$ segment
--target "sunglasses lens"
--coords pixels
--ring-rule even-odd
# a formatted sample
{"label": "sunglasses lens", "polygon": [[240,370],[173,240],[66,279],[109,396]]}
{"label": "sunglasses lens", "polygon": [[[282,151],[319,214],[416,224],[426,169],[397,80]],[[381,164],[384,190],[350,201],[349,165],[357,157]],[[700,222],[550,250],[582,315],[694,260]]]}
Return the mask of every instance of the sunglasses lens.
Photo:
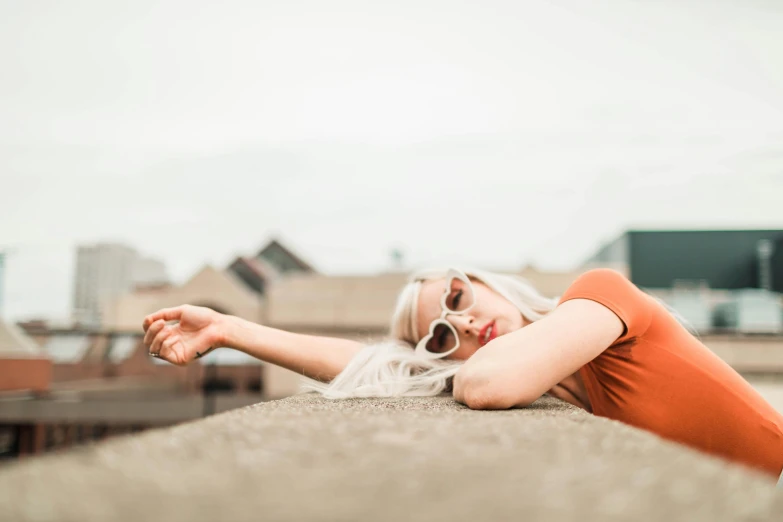
{"label": "sunglasses lens", "polygon": [[433,336],[427,343],[426,348],[429,352],[436,353],[443,353],[452,350],[456,345],[456,338],[451,328],[442,323],[437,325],[433,332]]}
{"label": "sunglasses lens", "polygon": [[474,298],[471,286],[460,279],[455,278],[450,281],[449,295],[446,298],[445,303],[448,310],[452,312],[461,312],[473,305]]}

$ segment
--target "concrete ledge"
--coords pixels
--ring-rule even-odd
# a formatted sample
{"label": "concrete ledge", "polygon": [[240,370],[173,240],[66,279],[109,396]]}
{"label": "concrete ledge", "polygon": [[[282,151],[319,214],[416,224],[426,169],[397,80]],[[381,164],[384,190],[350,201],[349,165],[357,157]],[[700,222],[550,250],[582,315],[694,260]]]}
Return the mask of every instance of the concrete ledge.
{"label": "concrete ledge", "polygon": [[31,423],[90,423],[112,425],[123,425],[134,424],[151,425],[158,424],[169,425],[175,423],[196,420],[204,417],[205,411],[220,412],[231,410],[260,402],[264,397],[258,394],[216,395],[209,398],[199,395],[184,396],[161,393],[159,397],[132,397],[119,400],[80,400],[78,393],[70,400],[64,392],[54,399],[32,399],[0,400],[0,423],[16,424]]}
{"label": "concrete ledge", "polygon": [[321,520],[401,521],[406,520],[547,520],[783,521],[783,496],[767,477],[667,442],[653,435],[587,414],[554,398],[544,397],[530,408],[499,412],[470,411],[448,397],[327,401],[309,394],[251,406],[170,428],[155,430],[64,453],[11,464],[0,468],[0,520],[108,521]]}

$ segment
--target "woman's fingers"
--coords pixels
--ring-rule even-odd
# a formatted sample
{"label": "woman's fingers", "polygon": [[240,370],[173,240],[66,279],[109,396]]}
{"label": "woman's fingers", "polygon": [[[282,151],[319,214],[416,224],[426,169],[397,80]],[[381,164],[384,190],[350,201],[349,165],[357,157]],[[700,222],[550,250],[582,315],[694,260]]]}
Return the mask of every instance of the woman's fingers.
{"label": "woman's fingers", "polygon": [[173,329],[169,326],[164,324],[164,327],[160,331],[155,337],[149,350],[150,354],[159,354],[163,343],[171,334]]}
{"label": "woman's fingers", "polygon": [[180,361],[177,356],[177,355],[173,349],[174,345],[178,342],[179,338],[177,335],[169,335],[161,344],[159,353],[159,357],[173,364],[178,364],[186,362],[184,361]]}
{"label": "woman's fingers", "polygon": [[147,316],[143,322],[143,327],[145,331],[158,320],[169,321],[175,320],[179,321],[183,312],[184,306],[177,306],[179,307],[165,308]]}
{"label": "woman's fingers", "polygon": [[145,346],[151,347],[153,341],[159,332],[165,327],[166,323],[162,320],[158,320],[150,325],[145,334],[143,342],[144,342]]}

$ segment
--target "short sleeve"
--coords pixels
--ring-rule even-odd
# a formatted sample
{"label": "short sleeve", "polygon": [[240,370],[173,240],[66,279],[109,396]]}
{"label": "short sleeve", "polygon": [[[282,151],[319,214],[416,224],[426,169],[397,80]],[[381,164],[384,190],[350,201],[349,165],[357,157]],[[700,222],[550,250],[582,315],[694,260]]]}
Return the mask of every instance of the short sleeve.
{"label": "short sleeve", "polygon": [[653,300],[619,272],[611,269],[594,269],[586,272],[578,277],[566,291],[560,299],[559,304],[572,299],[587,299],[600,303],[618,316],[625,326],[624,332],[614,343],[620,343],[641,335],[648,329],[653,315]]}

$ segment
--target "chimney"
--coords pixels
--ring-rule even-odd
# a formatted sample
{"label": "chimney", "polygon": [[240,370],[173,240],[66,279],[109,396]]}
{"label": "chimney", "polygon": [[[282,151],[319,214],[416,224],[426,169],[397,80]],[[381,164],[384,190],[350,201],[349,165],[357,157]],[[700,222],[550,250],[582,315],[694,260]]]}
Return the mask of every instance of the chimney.
{"label": "chimney", "polygon": [[759,287],[768,291],[772,291],[772,258],[774,251],[774,243],[770,240],[765,239],[757,241],[758,268],[759,278]]}

